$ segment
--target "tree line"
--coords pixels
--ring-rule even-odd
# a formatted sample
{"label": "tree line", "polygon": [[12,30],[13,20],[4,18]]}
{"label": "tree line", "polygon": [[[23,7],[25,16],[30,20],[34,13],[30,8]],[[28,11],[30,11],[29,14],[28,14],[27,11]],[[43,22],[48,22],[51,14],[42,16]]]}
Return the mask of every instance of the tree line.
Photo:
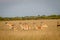
{"label": "tree line", "polygon": [[60,19],[60,15],[48,15],[50,16],[42,15],[43,16],[38,15],[36,16],[30,16],[18,17],[0,17],[0,21],[5,21],[16,20],[33,20],[44,19]]}

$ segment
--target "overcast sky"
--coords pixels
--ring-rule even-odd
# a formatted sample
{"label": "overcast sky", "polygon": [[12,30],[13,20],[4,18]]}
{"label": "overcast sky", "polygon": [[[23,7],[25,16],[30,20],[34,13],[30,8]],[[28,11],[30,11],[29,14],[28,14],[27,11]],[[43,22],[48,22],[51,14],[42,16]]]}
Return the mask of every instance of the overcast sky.
{"label": "overcast sky", "polygon": [[10,17],[23,16],[28,16],[39,15],[37,14],[42,15],[47,15],[56,14],[60,14],[60,0],[0,0],[0,16],[5,17]]}

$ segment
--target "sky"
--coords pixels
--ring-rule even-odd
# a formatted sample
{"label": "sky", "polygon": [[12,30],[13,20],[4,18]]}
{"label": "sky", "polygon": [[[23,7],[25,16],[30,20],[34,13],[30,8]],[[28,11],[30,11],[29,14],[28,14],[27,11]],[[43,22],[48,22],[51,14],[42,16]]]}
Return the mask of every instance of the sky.
{"label": "sky", "polygon": [[59,15],[60,13],[60,0],[0,0],[0,16],[3,17],[17,17],[26,16],[30,16],[43,15],[50,15],[55,14]]}

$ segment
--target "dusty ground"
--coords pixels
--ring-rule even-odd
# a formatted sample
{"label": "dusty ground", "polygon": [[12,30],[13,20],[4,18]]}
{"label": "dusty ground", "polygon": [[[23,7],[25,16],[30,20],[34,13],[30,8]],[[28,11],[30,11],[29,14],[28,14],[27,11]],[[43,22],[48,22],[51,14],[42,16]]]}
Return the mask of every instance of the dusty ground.
{"label": "dusty ground", "polygon": [[[60,23],[57,22],[60,22],[60,19],[56,19],[54,20],[50,19],[48,20],[30,20],[18,21],[0,21],[0,40],[60,40],[60,26],[58,27],[56,26]],[[32,27],[35,26],[32,24],[33,22],[36,23],[38,25],[42,24],[40,23],[42,22],[48,25],[49,26],[45,29],[37,30],[26,30],[28,31],[24,30],[20,30],[19,27],[19,23],[23,22],[22,23],[26,22],[27,23]],[[7,22],[15,24],[16,27],[18,27],[18,31],[9,30],[7,25],[4,23]],[[32,26],[32,25],[33,25],[34,26]]]}

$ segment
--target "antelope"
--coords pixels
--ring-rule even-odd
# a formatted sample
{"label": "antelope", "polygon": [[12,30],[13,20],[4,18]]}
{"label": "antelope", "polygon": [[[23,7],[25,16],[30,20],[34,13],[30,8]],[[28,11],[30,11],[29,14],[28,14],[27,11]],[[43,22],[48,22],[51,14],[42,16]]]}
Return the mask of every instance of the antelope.
{"label": "antelope", "polygon": [[39,26],[36,27],[37,30],[42,28]]}
{"label": "antelope", "polygon": [[34,30],[37,30],[42,28],[34,22],[33,21]]}
{"label": "antelope", "polygon": [[14,27],[14,24],[10,23],[6,23],[6,25],[8,25],[10,30],[11,30],[13,29],[14,31],[18,28]]}
{"label": "antelope", "polygon": [[57,21],[57,27],[60,27],[60,22]]}
{"label": "antelope", "polygon": [[26,23],[24,26],[24,30],[29,30],[29,27]]}
{"label": "antelope", "polygon": [[26,24],[21,24],[20,26],[22,30],[29,30],[29,26]]}
{"label": "antelope", "polygon": [[41,28],[41,26],[37,25],[35,25],[35,29],[37,30],[40,30]]}
{"label": "antelope", "polygon": [[9,26],[9,29],[12,29],[14,25],[10,23],[7,23],[5,24]]}
{"label": "antelope", "polygon": [[49,26],[46,24],[42,24],[41,27],[41,29],[46,28]]}

